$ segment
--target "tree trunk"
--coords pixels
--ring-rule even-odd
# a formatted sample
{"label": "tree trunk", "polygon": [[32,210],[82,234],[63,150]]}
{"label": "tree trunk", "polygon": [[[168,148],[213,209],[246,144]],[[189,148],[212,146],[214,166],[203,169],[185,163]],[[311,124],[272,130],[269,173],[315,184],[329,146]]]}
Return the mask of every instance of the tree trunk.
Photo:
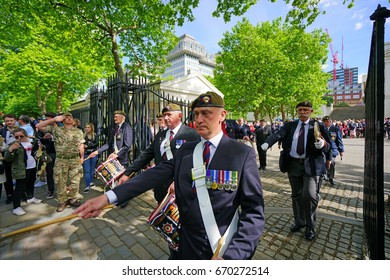
{"label": "tree trunk", "polygon": [[62,82],[60,82],[56,84],[56,107],[57,113],[62,113],[62,101],[64,90],[64,83]]}
{"label": "tree trunk", "polygon": [[112,52],[113,56],[114,56],[115,68],[118,75],[121,81],[124,82],[125,78],[124,70],[123,70],[120,57],[118,52],[119,52],[117,41],[117,34],[114,32],[111,33]]}
{"label": "tree trunk", "polygon": [[44,114],[46,113],[46,102],[42,101],[42,98],[41,93],[39,87],[38,83],[37,85],[36,83],[35,89],[37,100],[38,105],[41,110],[41,113]]}
{"label": "tree trunk", "polygon": [[260,110],[259,109],[255,109],[254,112],[254,117],[255,121],[258,120],[259,114],[260,114]]}
{"label": "tree trunk", "polygon": [[282,118],[283,123],[286,119],[286,115],[285,110],[283,104],[282,104],[280,109],[282,117]]}

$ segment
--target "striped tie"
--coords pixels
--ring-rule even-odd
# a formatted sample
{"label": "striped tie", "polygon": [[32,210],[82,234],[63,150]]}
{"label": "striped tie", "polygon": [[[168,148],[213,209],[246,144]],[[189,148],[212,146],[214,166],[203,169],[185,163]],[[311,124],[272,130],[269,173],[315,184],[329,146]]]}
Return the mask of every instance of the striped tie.
{"label": "striped tie", "polygon": [[298,155],[302,156],[304,153],[304,134],[305,136],[304,129],[305,123],[302,123],[300,129],[297,144],[297,149],[296,151]]}
{"label": "striped tie", "polygon": [[169,140],[170,142],[174,137],[174,132],[172,131],[170,131],[170,135]]}
{"label": "striped tie", "polygon": [[205,164],[206,167],[206,169],[208,165],[210,160],[210,147],[211,143],[210,141],[206,141],[204,144],[203,156],[203,160]]}

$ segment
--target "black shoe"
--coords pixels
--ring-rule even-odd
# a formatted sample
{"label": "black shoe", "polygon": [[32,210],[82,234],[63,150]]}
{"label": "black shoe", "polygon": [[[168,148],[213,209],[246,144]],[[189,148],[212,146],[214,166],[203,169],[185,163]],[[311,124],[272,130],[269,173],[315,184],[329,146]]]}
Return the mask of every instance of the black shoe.
{"label": "black shoe", "polygon": [[48,199],[52,199],[54,197],[54,193],[50,191],[48,191],[46,198]]}
{"label": "black shoe", "polygon": [[306,240],[309,240],[310,241],[314,239],[315,237],[315,232],[313,228],[307,227],[305,232],[305,236]]}
{"label": "black shoe", "polygon": [[264,170],[265,172],[266,168],[265,165],[264,167],[263,165],[262,170]]}
{"label": "black shoe", "polygon": [[329,179],[329,184],[333,186],[335,185],[335,183],[333,179]]}
{"label": "black shoe", "polygon": [[292,232],[296,232],[300,231],[301,228],[305,228],[305,226],[303,225],[298,225],[294,224],[290,227],[290,231]]}
{"label": "black shoe", "polygon": [[7,204],[13,203],[12,202],[12,196],[10,195],[8,196],[7,197],[7,198],[5,202]]}

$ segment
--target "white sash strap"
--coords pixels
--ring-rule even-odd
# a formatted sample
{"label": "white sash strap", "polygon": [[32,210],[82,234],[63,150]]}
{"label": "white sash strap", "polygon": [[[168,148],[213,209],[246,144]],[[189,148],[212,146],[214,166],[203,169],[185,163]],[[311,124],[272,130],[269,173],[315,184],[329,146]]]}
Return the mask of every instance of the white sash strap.
{"label": "white sash strap", "polygon": [[173,154],[171,150],[170,139],[169,141],[170,135],[170,130],[167,130],[166,132],[166,136],[162,143],[163,147],[162,156],[165,152],[167,159],[168,160],[169,160],[173,158]]}
{"label": "white sash strap", "polygon": [[[209,242],[214,253],[218,247],[218,243],[221,237],[215,218],[206,186],[206,175],[205,168],[203,162],[203,148],[204,140],[196,145],[193,156],[193,178],[195,185],[200,208],[203,221],[205,227]],[[238,217],[238,210],[236,210],[235,214],[229,226],[224,235],[224,242],[218,254],[218,258],[222,256],[226,250],[229,243],[237,229]]]}

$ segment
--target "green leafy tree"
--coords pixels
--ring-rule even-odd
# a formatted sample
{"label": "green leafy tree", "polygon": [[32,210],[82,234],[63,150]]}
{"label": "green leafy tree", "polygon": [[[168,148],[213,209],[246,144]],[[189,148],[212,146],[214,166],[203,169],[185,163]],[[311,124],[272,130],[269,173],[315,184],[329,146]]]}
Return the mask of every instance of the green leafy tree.
{"label": "green leafy tree", "polygon": [[[76,84],[81,80],[86,82],[91,80],[82,76],[86,72],[92,72],[96,74],[103,71],[87,69],[92,64],[94,69],[97,63],[105,65],[107,56],[111,58],[111,66],[122,79],[126,70],[132,75],[145,75],[152,79],[158,78],[166,66],[166,56],[176,43],[177,39],[173,32],[175,24],[182,25],[186,19],[191,22],[194,18],[191,10],[199,5],[199,0],[119,0],[115,1],[99,0],[82,1],[78,0],[0,0],[0,72],[2,87],[6,82],[10,71],[2,66],[11,64],[4,61],[11,58],[16,61],[12,54],[19,54],[22,50],[25,54],[32,53],[36,47],[40,52],[41,62],[45,60],[44,50],[57,67],[50,66],[49,70],[69,70],[56,73],[57,79],[50,79],[45,76],[33,77],[25,76],[20,78],[26,84],[33,85],[36,99],[40,107],[51,99],[52,92],[56,92],[57,108],[61,108],[62,96],[66,97],[68,92],[78,94],[84,90]],[[294,23],[310,24],[319,13],[319,0],[283,0],[287,4],[291,4],[292,8],[288,16],[289,20]],[[223,16],[226,21],[230,20],[231,15],[240,16],[258,0],[218,0],[218,6],[213,16]],[[0,94],[0,110],[6,100],[10,100],[14,93],[13,90],[3,90]],[[66,47],[69,53],[73,55],[70,60],[65,62],[68,52],[58,56],[58,50],[62,47]],[[44,72],[43,68],[48,68],[46,64],[35,61],[36,72]],[[41,25],[46,27],[38,36],[34,28]],[[129,58],[129,63],[123,67],[123,57]],[[353,5],[354,0],[344,0],[349,6]],[[79,60],[84,60],[86,65],[77,64]],[[64,64],[62,68],[58,66],[62,58]],[[83,47],[90,52],[80,52]],[[12,88],[18,88],[18,84],[14,84]],[[53,52],[57,52],[56,56],[52,56]],[[77,78],[74,82],[70,77]],[[73,56],[79,52],[79,57]],[[38,46],[43,46],[42,51]],[[108,69],[106,73],[112,72]],[[17,81],[12,77],[13,82]]]}
{"label": "green leafy tree", "polygon": [[[84,94],[90,85],[108,73],[110,68],[109,59],[96,52],[87,41],[82,40],[84,35],[78,32],[78,26],[75,22],[73,29],[63,28],[63,22],[47,14],[44,22],[33,13],[29,18],[35,18],[34,24],[26,23],[26,36],[20,36],[18,41],[19,47],[9,44],[4,44],[1,55],[2,63],[0,70],[4,74],[0,76],[0,84],[4,94],[0,97],[8,112],[18,112],[18,102],[24,102],[26,96],[30,96],[30,102],[34,101],[38,107],[37,113],[46,113],[48,104],[50,111],[62,112],[64,103],[65,108],[78,97]],[[51,25],[55,25],[58,29],[51,29]]]}
{"label": "green leafy tree", "polygon": [[25,15],[33,9],[41,10],[51,13],[61,20],[71,28],[75,21],[85,34],[84,40],[92,40],[96,49],[102,49],[109,52],[113,59],[113,67],[123,81],[125,72],[122,61],[124,56],[130,60],[125,68],[133,75],[146,75],[150,77],[156,77],[164,72],[166,61],[165,57],[178,41],[174,33],[175,24],[183,24],[185,19],[193,20],[192,8],[198,6],[199,0],[170,0],[166,1],[152,0],[120,0],[116,1],[96,0],[87,1],[71,0],[54,1],[50,0],[31,0],[22,2],[27,2],[30,8],[25,9]]}
{"label": "green leafy tree", "polygon": [[327,44],[329,39],[325,32],[318,30],[308,33],[304,32],[301,28],[295,28],[288,24],[282,24],[280,18],[271,23],[267,22],[253,26],[246,18],[234,26],[231,32],[226,32],[219,44],[222,49],[221,53],[217,58],[217,65],[214,77],[217,86],[226,95],[227,108],[235,112],[246,112],[253,111],[256,119],[260,115],[272,118],[281,113],[283,119],[294,116],[294,107],[297,102],[304,100],[310,100],[318,107],[323,102],[321,98],[326,90],[328,75],[322,71],[321,67],[325,63],[327,56]]}
{"label": "green leafy tree", "polygon": [[[321,14],[325,14],[325,11],[320,10],[319,5],[321,1],[319,0],[283,0],[287,5],[291,5],[291,8],[288,13],[286,17],[286,21],[296,26],[304,27],[309,25],[313,23],[316,18]],[[250,7],[256,4],[259,0],[218,0],[218,4],[217,9],[213,12],[213,16],[218,17],[223,16],[225,22],[229,22],[232,15],[239,16],[243,15]],[[354,6],[355,0],[343,0],[343,4],[347,5],[348,8],[352,8]],[[278,0],[267,0],[271,2],[275,2]]]}

